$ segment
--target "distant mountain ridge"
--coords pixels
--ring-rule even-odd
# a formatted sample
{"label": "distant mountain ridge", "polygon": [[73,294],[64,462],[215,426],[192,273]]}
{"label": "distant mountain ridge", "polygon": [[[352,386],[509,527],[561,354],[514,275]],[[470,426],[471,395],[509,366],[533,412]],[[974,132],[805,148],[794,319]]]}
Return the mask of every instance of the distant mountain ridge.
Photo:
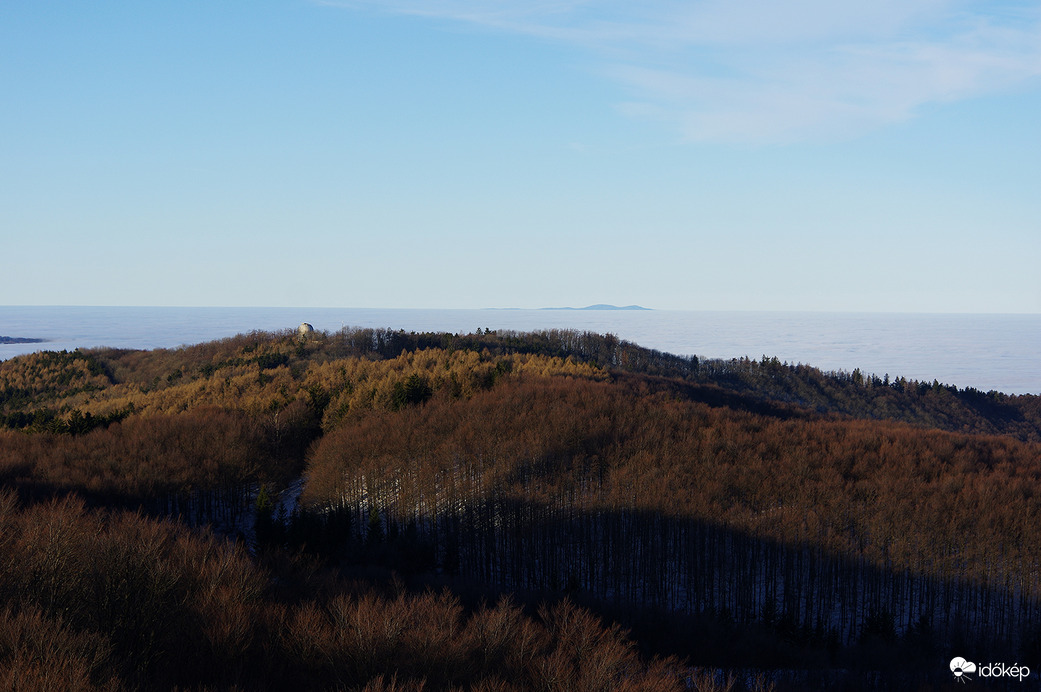
{"label": "distant mountain ridge", "polygon": [[632,310],[639,310],[644,311],[652,309],[636,305],[630,305],[621,307],[608,304],[596,304],[580,308],[568,307],[550,307],[540,308],[543,310],[582,310],[591,311],[600,310],[609,311]]}
{"label": "distant mountain ridge", "polygon": [[0,344],[14,344],[37,343],[44,343],[45,339],[22,337],[0,336]]}

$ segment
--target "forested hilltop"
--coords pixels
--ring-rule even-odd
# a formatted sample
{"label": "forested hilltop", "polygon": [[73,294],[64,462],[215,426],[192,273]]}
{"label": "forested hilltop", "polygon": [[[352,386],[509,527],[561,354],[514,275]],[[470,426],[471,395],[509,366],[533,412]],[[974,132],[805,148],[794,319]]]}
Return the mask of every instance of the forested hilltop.
{"label": "forested hilltop", "polygon": [[940,689],[953,680],[945,664],[956,654],[1019,662],[1041,672],[1041,398],[815,369],[770,359],[705,360],[660,353],[613,337],[576,331],[443,333],[348,329],[333,333],[255,333],[175,350],[41,352],[0,363],[0,537],[8,559],[0,569],[0,681],[33,680],[25,689],[52,689],[56,680],[77,680],[78,689],[230,689],[619,690],[806,688],[840,683],[844,689]]}

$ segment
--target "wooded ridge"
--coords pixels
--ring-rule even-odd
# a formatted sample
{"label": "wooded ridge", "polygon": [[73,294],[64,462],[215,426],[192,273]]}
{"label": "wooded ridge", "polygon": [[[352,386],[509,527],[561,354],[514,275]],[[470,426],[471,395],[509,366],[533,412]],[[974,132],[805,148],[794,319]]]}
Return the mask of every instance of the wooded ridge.
{"label": "wooded ridge", "polygon": [[[712,360],[664,354],[606,335],[566,330],[456,334],[346,328],[336,333],[257,332],[181,349],[145,351],[104,349],[35,353],[0,363],[0,517],[9,566],[0,572],[0,680],[77,679],[83,689],[279,689],[295,679],[314,689],[685,689],[715,689],[732,670],[734,687],[802,689],[837,675],[850,690],[945,685],[951,674],[936,664],[952,647],[1041,667],[1041,398],[819,369],[769,358]],[[298,504],[279,493],[290,486],[301,490]],[[802,670],[794,682],[767,671]],[[766,682],[744,674],[748,669],[766,670]],[[45,648],[42,631],[62,645]]]}

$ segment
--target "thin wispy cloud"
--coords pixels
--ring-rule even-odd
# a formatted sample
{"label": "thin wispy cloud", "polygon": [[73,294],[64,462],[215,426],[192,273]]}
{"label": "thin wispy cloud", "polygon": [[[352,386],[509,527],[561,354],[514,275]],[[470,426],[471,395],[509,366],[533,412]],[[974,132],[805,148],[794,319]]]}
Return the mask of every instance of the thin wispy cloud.
{"label": "thin wispy cloud", "polygon": [[624,87],[617,108],[629,116],[662,120],[691,141],[777,142],[854,136],[885,125],[911,118],[923,107],[986,95],[1041,78],[1041,11],[1034,2],[984,2],[944,0],[860,0],[838,3],[833,0],[650,0],[639,3],[605,0],[530,2],[515,0],[350,0],[323,3],[459,21],[493,30],[537,36],[581,47],[599,58],[602,73]]}

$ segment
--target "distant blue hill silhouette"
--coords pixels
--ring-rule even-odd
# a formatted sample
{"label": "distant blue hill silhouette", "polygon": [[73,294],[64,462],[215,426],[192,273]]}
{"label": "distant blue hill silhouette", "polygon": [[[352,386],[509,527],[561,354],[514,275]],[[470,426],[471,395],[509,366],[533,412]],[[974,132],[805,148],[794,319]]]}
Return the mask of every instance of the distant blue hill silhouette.
{"label": "distant blue hill silhouette", "polygon": [[20,337],[0,336],[0,344],[14,344],[37,343],[42,343],[46,340],[36,338]]}
{"label": "distant blue hill silhouette", "polygon": [[650,310],[650,308],[646,308],[638,305],[630,305],[622,307],[608,304],[595,304],[583,308],[563,307],[554,307],[540,308],[544,310],[610,310],[614,311],[619,310]]}

